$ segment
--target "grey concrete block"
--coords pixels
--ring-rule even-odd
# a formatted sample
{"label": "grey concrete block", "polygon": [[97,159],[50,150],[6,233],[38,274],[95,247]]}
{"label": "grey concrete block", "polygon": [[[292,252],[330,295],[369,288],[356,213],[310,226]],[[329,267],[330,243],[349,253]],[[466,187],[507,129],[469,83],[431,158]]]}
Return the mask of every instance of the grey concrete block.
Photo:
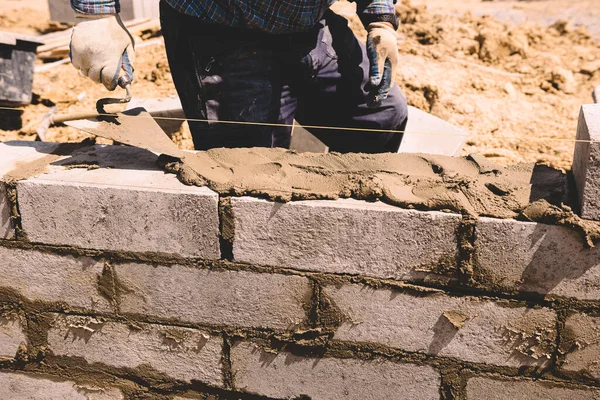
{"label": "grey concrete block", "polygon": [[125,288],[120,303],[120,312],[138,314],[195,323],[244,327],[267,328],[286,330],[296,328],[306,320],[305,306],[308,302],[312,291],[310,281],[304,277],[254,273],[243,271],[211,271],[176,265],[170,267],[138,264],[124,264],[114,266],[120,283]]}
{"label": "grey concrete block", "polygon": [[98,363],[121,368],[136,368],[142,365],[148,365],[155,370],[163,373],[172,378],[188,382],[195,380],[220,388],[223,384],[222,365],[222,338],[198,330],[168,326],[142,324],[136,323],[136,328],[121,323],[100,321],[90,317],[70,316],[55,314],[53,323],[48,333],[48,349],[56,356],[81,357],[91,364]]}
{"label": "grey concrete block", "polygon": [[375,360],[366,361],[353,359],[315,358],[301,357],[286,353],[277,354],[265,351],[255,344],[243,342],[232,345],[231,354],[232,370],[236,389],[273,398],[291,399],[303,396],[313,399],[326,400],[372,400],[404,398],[414,400],[439,399],[440,375],[430,366],[421,366],[410,364],[398,364],[387,361]]}
{"label": "grey concrete block", "polygon": [[437,212],[425,212],[406,210],[380,203],[371,203],[348,199],[333,201],[303,201],[280,204],[247,197],[231,199],[235,233],[233,248],[234,260],[242,262],[332,273],[358,274],[382,278],[405,279],[419,279],[424,277],[423,269],[443,263],[455,264],[457,253],[457,242],[456,231],[461,220],[460,215]]}
{"label": "grey concrete block", "polygon": [[509,399],[514,400],[529,400],[533,399],[556,400],[593,400],[600,398],[600,390],[592,388],[587,389],[574,388],[548,381],[524,379],[520,380],[514,379],[492,379],[485,377],[476,377],[470,379],[467,383],[467,399],[505,400]]}
{"label": "grey concrete block", "polygon": [[563,340],[563,350],[566,354],[565,361],[561,368],[567,371],[572,371],[585,373],[594,377],[600,380],[600,317],[596,317],[582,313],[578,313],[568,316],[565,325],[566,336]]}
{"label": "grey concrete block", "polygon": [[600,248],[586,248],[579,234],[569,229],[562,227],[535,223],[487,218],[481,218],[476,225],[475,260],[479,268],[483,270],[491,283],[501,286],[510,291],[514,290],[559,296],[571,297],[583,300],[600,300]]}
{"label": "grey concrete block", "polygon": [[16,291],[29,300],[61,303],[71,307],[83,308],[100,312],[109,312],[114,309],[98,290],[98,279],[101,275],[104,267],[103,262],[86,257],[63,256],[32,250],[13,249],[0,247],[0,288],[6,288]]}
{"label": "grey concrete block", "polygon": [[512,306],[506,303],[487,301],[470,297],[451,297],[441,294],[434,294],[418,296],[386,289],[375,289],[359,285],[328,286],[323,291],[334,303],[345,317],[341,326],[336,330],[334,339],[356,342],[370,342],[404,350],[457,358],[465,361],[504,366],[546,366],[555,348],[556,330],[556,313],[547,308],[533,309]]}
{"label": "grey concrete block", "polygon": [[32,242],[59,245],[67,245],[82,248],[128,252],[152,252],[208,259],[220,259],[218,235],[219,224],[218,213],[218,195],[207,188],[189,187],[182,184],[173,176],[157,170],[115,169],[100,168],[92,171],[84,169],[58,170],[37,178],[19,182],[17,189],[23,228]]}
{"label": "grey concrete block", "polygon": [[[206,188],[189,187],[180,183],[174,175],[166,174],[156,166],[157,155],[142,149],[119,146],[96,146],[74,149],[71,154],[56,156],[57,145],[10,142],[0,145],[0,176],[30,173],[38,177],[18,182],[19,202],[24,230],[29,230],[31,241],[49,244],[58,244],[117,251],[160,252],[185,256],[211,259],[220,258],[218,238],[218,195]],[[0,196],[4,221],[6,210],[6,194]],[[5,221],[1,233],[6,235]]]}
{"label": "grey concrete block", "polygon": [[124,396],[119,389],[79,384],[52,376],[43,374],[38,374],[10,372],[0,371],[0,398],[4,399],[33,400],[39,400],[43,399],[52,400],[66,399],[73,400],[123,400]]}
{"label": "grey concrete block", "polygon": [[24,331],[22,322],[18,316],[9,314],[9,315],[0,316],[0,360],[14,358],[21,344],[27,344],[27,339]]}
{"label": "grey concrete block", "polygon": [[573,164],[572,168],[577,187],[582,217],[587,219],[600,220],[600,104],[592,104],[590,105],[583,105],[580,112],[577,133],[577,140],[590,141],[592,142],[576,142],[575,149]]}

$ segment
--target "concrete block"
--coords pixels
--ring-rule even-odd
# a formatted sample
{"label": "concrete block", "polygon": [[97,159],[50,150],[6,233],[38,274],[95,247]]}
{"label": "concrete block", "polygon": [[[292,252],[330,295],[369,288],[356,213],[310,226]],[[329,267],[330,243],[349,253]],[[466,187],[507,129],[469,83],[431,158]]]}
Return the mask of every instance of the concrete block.
{"label": "concrete block", "polygon": [[581,210],[581,214],[583,218],[595,220],[600,220],[600,104],[593,104],[589,105],[583,105],[580,112],[576,140],[591,141],[591,142],[576,142],[575,149],[573,164],[572,168],[577,188]]}
{"label": "concrete block", "polygon": [[115,266],[119,282],[124,288],[120,305],[121,312],[147,315],[168,319],[172,318],[187,322],[238,327],[248,327],[282,329],[292,329],[303,323],[306,318],[305,306],[308,302],[311,294],[311,286],[308,279],[303,277],[256,273],[241,271],[204,270],[176,265],[169,267],[138,264],[125,264]]}
{"label": "concrete block", "polygon": [[[23,228],[32,242],[92,249],[128,252],[151,252],[169,254],[184,257],[198,257],[206,259],[220,259],[219,240],[218,195],[207,188],[189,187],[182,184],[172,175],[167,175],[153,167],[149,170],[126,169],[133,167],[137,161],[131,160],[130,167],[114,168],[55,170],[43,176],[19,182],[17,188]],[[82,161],[75,157],[70,162],[86,161],[82,155]],[[128,151],[132,158],[140,152]]]}
{"label": "concrete block", "polygon": [[563,369],[569,371],[581,371],[600,379],[600,317],[595,317],[582,313],[578,313],[569,316],[566,321],[565,326],[566,335],[563,335],[563,350],[566,354],[565,362],[562,366]]}
{"label": "concrete block", "polygon": [[54,321],[48,333],[48,349],[57,356],[81,357],[91,364],[98,363],[121,368],[135,368],[146,365],[172,378],[189,382],[193,380],[220,387],[223,385],[222,370],[222,339],[199,330],[158,325],[138,324],[133,328],[129,325],[113,322],[104,322],[88,317],[54,315]]}
{"label": "concrete block", "polygon": [[17,316],[11,315],[0,316],[0,360],[14,358],[20,345],[28,343],[25,335],[21,321]]}
{"label": "concrete block", "polygon": [[514,290],[569,297],[585,300],[600,300],[600,248],[586,248],[579,234],[567,228],[543,224],[486,218],[482,218],[477,222],[475,247],[477,264],[494,283],[504,286],[508,290]]}
{"label": "concrete block", "polygon": [[106,312],[114,310],[98,290],[97,281],[103,270],[103,263],[87,257],[62,256],[33,250],[25,250],[0,247],[0,287],[18,292],[28,300],[63,303],[71,307],[78,307],[101,312]]}
{"label": "concrete block", "polygon": [[6,188],[2,182],[0,182],[0,239],[13,239],[15,235],[15,231],[10,218],[10,208],[7,196]]}
{"label": "concrete block", "polygon": [[234,259],[241,262],[331,273],[358,274],[382,278],[403,279],[422,278],[424,269],[442,264],[455,266],[457,254],[457,239],[456,232],[461,219],[459,215],[436,212],[425,212],[406,210],[380,203],[371,203],[349,199],[333,201],[302,201],[283,204],[245,197],[231,199],[235,230],[233,249]]}
{"label": "concrete block", "polygon": [[441,294],[420,295],[416,296],[387,289],[375,289],[357,285],[327,286],[323,292],[331,298],[344,316],[344,321],[335,333],[335,340],[378,343],[403,350],[457,358],[466,361],[504,366],[545,366],[554,350],[556,317],[554,312],[545,308],[533,309],[468,297],[451,297]]}
{"label": "concrete block", "polygon": [[4,372],[0,371],[0,398],[10,400],[61,400],[65,399],[74,400],[123,400],[124,396],[118,388],[108,388],[79,384],[52,376],[43,374],[30,374],[11,372]]}
{"label": "concrete block", "polygon": [[255,344],[242,342],[232,346],[231,353],[232,370],[234,379],[234,387],[239,390],[272,398],[307,398],[323,400],[353,399],[362,400],[396,399],[401,398],[416,400],[439,399],[440,375],[430,367],[410,364],[396,364],[388,361],[374,360],[367,361],[352,359],[314,358],[301,357],[286,353],[277,354],[265,351]]}
{"label": "concrete block", "polygon": [[399,150],[399,153],[415,153],[436,154],[448,156],[459,156],[469,134],[468,132],[426,112],[408,105],[408,120]]}
{"label": "concrete block", "polygon": [[587,390],[579,388],[572,388],[552,382],[539,380],[533,381],[528,379],[516,380],[497,380],[484,377],[477,377],[469,379],[467,383],[467,399],[506,400],[506,399],[517,400],[529,400],[533,399],[556,400],[591,400],[598,399],[600,395],[600,390],[590,388]]}

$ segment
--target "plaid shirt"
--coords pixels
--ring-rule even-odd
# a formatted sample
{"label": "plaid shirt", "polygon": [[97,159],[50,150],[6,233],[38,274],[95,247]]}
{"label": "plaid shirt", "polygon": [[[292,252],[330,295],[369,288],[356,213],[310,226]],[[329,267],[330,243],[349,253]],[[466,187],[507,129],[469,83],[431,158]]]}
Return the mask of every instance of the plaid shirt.
{"label": "plaid shirt", "polygon": [[[287,33],[304,31],[315,25],[320,19],[329,6],[337,0],[237,0],[233,2],[229,0],[165,0],[169,5],[180,12],[193,16],[198,17],[203,21],[231,26],[253,28],[272,33]],[[76,11],[87,14],[119,13],[119,0],[71,0],[71,5]],[[372,14],[394,14],[396,0],[350,0],[357,2],[359,13]]]}

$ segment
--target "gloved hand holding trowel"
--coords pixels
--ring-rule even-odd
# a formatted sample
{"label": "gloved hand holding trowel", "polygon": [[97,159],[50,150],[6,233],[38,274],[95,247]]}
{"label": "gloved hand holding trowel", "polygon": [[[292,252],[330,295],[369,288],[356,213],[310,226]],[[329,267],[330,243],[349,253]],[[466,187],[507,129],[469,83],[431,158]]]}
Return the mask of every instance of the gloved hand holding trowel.
{"label": "gloved hand holding trowel", "polygon": [[134,47],[134,40],[122,22],[118,14],[85,14],[75,11],[75,25],[73,29],[71,44],[71,58],[73,66],[83,75],[98,83],[102,83],[108,90],[114,90],[118,84],[118,79],[123,72],[129,81],[133,80],[135,56]]}
{"label": "gloved hand holding trowel", "polygon": [[[402,130],[407,121],[407,106],[405,98],[394,81],[398,62],[396,0],[355,0],[360,18],[368,32],[367,47],[359,42],[349,28],[346,20],[327,9],[335,0],[282,0],[225,2],[218,0],[161,0],[161,25],[173,79],[189,123],[195,146],[198,150],[221,147],[289,147],[292,123],[295,118],[301,125],[314,127],[309,130],[329,147],[331,151],[376,153],[397,152],[402,136],[393,131]],[[134,42],[118,16],[119,0],[71,0],[77,16],[71,44],[71,55],[74,66],[84,75],[112,90],[116,89],[121,73],[133,79]],[[208,120],[228,122],[224,124],[207,123]]]}

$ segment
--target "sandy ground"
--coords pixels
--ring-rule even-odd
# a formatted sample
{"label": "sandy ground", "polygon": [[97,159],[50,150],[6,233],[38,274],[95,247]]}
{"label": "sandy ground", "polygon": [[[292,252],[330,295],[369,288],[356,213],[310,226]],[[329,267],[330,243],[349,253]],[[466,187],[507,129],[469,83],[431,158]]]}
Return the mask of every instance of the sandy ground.
{"label": "sandy ground", "polygon": [[[538,161],[565,169],[570,168],[579,109],[582,104],[591,102],[590,93],[600,80],[600,24],[595,23],[600,16],[600,8],[592,4],[598,0],[481,1],[413,0],[412,4],[405,0],[398,10],[403,21],[400,31],[401,68],[397,79],[411,104],[445,119],[471,132],[464,153],[478,152],[503,164]],[[91,84],[67,64],[36,75],[34,81],[34,103],[23,108],[23,127],[17,130],[5,131],[0,117],[0,141],[13,139],[34,140],[37,126],[46,112],[55,104],[61,112],[92,111],[97,99],[109,95],[101,86]],[[137,74],[134,95],[140,97],[161,97],[175,94],[162,43],[138,49]],[[0,29],[31,34],[44,33],[48,28],[48,12],[45,0],[3,0],[0,4]],[[48,139],[58,141],[79,141],[87,135],[67,127],[57,127],[50,130]],[[353,5],[339,1],[335,10],[348,17],[359,38],[364,39],[365,33],[353,13]],[[192,148],[186,127],[173,138],[183,148]]]}
{"label": "sandy ground", "polygon": [[574,26],[584,26],[595,38],[600,38],[600,5],[597,0],[574,0],[570,1],[560,0],[493,0],[489,1],[475,0],[412,0],[414,5],[427,5],[432,12],[449,14],[458,16],[468,12],[478,16],[489,15],[501,21],[516,24],[521,24],[527,22],[534,22],[546,26],[550,25],[561,19],[569,22]]}

